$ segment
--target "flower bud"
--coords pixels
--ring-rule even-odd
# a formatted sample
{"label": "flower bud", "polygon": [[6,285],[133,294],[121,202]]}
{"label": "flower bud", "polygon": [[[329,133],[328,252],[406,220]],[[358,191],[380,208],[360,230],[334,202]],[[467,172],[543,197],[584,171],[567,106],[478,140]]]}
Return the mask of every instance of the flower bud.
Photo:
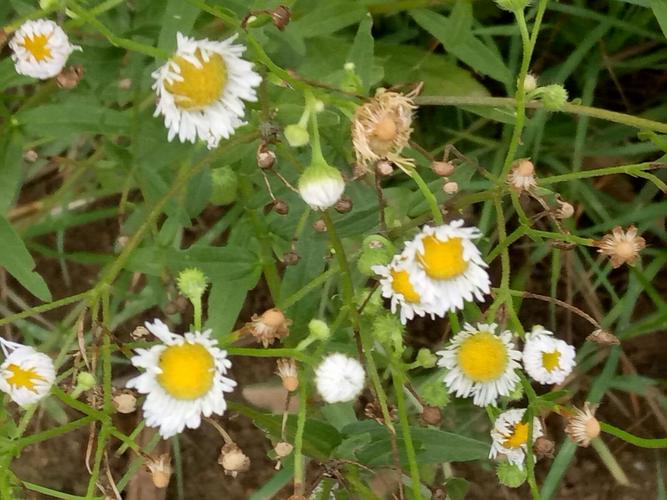
{"label": "flower bud", "polygon": [[284,200],[280,199],[276,199],[271,203],[272,207],[271,207],[273,211],[280,215],[287,215],[289,212],[289,205]]}
{"label": "flower bud", "polygon": [[522,468],[508,461],[504,461],[497,464],[496,472],[499,482],[503,485],[512,488],[518,488],[524,483],[527,477],[526,467]]}
{"label": "flower bud", "polygon": [[314,337],[318,340],[324,341],[329,338],[331,333],[329,327],[326,322],[318,319],[312,319],[308,325],[309,334]]}
{"label": "flower bud", "polygon": [[529,93],[533,91],[537,88],[537,78],[533,75],[529,73],[530,74],[527,74],[523,82],[523,86],[525,93]]}
{"label": "flower bud", "polygon": [[88,372],[80,372],[77,376],[77,387],[80,387],[84,391],[92,389],[96,383],[96,379],[94,375]]}
{"label": "flower bud", "polygon": [[436,365],[437,361],[437,357],[432,353],[430,349],[426,348],[421,348],[423,349],[419,349],[417,356],[416,361],[420,366],[427,369],[432,368]]}
{"label": "flower bud", "polygon": [[316,232],[323,233],[327,231],[326,223],[321,219],[317,219],[313,224],[313,228]]}
{"label": "flower bud", "polygon": [[513,12],[525,9],[528,5],[529,6],[532,0],[495,0],[497,5],[502,9]]}
{"label": "flower bud", "polygon": [[280,5],[271,12],[272,22],[278,29],[282,31],[287,25],[290,21],[291,13],[288,7],[284,5]]}
{"label": "flower bud", "polygon": [[541,87],[538,91],[545,109],[552,111],[559,111],[566,103],[568,98],[568,94],[566,90],[562,85],[556,84]]}
{"label": "flower bud", "polygon": [[300,258],[299,254],[294,250],[290,250],[283,255],[281,260],[285,265],[290,266],[296,265],[299,262]]}
{"label": "flower bud", "polygon": [[298,124],[291,124],[285,127],[284,132],[285,137],[291,147],[296,148],[301,147],[307,145],[310,141],[308,130],[303,126],[297,123]]}
{"label": "flower bud", "polygon": [[56,77],[56,83],[59,88],[69,90],[76,88],[83,77],[84,72],[83,65],[76,65],[66,66]]}
{"label": "flower bud", "polygon": [[352,199],[346,196],[342,196],[334,206],[336,211],[342,214],[347,213],[351,211],[353,207]]}
{"label": "flower bud", "polygon": [[261,143],[257,149],[256,158],[257,164],[261,169],[269,170],[275,166],[277,159],[275,152],[269,149],[265,143]]}
{"label": "flower bud", "polygon": [[35,150],[31,149],[26,151],[25,151],[23,155],[23,159],[28,162],[33,163],[39,159],[38,153]]}
{"label": "flower bud", "polygon": [[345,183],[339,170],[324,163],[315,163],[306,168],[299,178],[298,185],[299,192],[303,200],[314,210],[325,210],[336,204],[341,197],[345,188]]}
{"label": "flower bud", "polygon": [[599,344],[604,346],[619,345],[621,340],[608,330],[601,329],[597,329],[587,336],[585,340]]}
{"label": "flower bud", "polygon": [[193,302],[201,299],[208,285],[208,280],[202,271],[196,268],[189,268],[180,272],[177,281],[177,285],[181,294],[185,296]]}
{"label": "flower bud", "polygon": [[376,163],[376,169],[379,174],[385,177],[387,177],[393,174],[394,168],[391,162],[385,160],[381,160]]}
{"label": "flower bud", "polygon": [[211,172],[212,190],[210,199],[212,203],[219,205],[227,205],[232,203],[236,200],[238,185],[238,176],[234,170],[229,166],[224,166],[212,170]]}
{"label": "flower bud", "polygon": [[424,406],[423,410],[421,414],[421,418],[424,423],[428,425],[432,425],[436,426],[440,424],[442,420],[442,414],[439,408],[431,406]]}
{"label": "flower bud", "polygon": [[274,448],[274,451],[279,458],[284,458],[288,456],[292,453],[293,449],[293,445],[287,442],[282,441],[278,442]]}
{"label": "flower bud", "polygon": [[436,175],[443,177],[447,177],[453,174],[455,170],[455,167],[453,163],[449,161],[433,161],[431,164],[431,168]]}
{"label": "flower bud", "polygon": [[455,194],[459,191],[459,187],[458,183],[454,181],[449,181],[451,182],[446,182],[443,186],[443,191],[447,194]]}

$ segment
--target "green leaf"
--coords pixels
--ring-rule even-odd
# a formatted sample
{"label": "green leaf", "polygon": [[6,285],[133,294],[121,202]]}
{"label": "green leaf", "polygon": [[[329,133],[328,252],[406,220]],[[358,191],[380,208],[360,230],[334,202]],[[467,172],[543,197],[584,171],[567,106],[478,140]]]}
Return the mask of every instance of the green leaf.
{"label": "green leaf", "polygon": [[452,33],[454,28],[450,19],[432,11],[419,9],[410,11],[410,14],[418,24],[441,42],[446,50],[467,65],[479,72],[506,84],[511,80],[511,73],[501,58],[480,40],[470,33],[460,38],[453,38]]}
{"label": "green leaf", "polygon": [[161,23],[161,28],[158,40],[158,47],[171,52],[175,50],[177,44],[176,35],[179,31],[187,35],[189,35],[200,12],[198,8],[183,0],[168,0]]}
{"label": "green leaf", "polygon": [[371,83],[373,66],[374,44],[374,40],[371,32],[373,22],[371,14],[366,14],[359,26],[347,59],[355,64],[355,70],[362,82],[364,93],[368,93]]}
{"label": "green leaf", "polygon": [[463,41],[470,35],[473,17],[472,6],[471,0],[457,0],[451,13],[450,18],[450,26],[451,30],[448,37],[456,44],[458,40]]}
{"label": "green leaf", "polygon": [[322,414],[327,418],[325,419],[340,431],[347,425],[355,423],[357,420],[352,403],[346,403],[326,404],[321,408]]}
{"label": "green leaf", "polygon": [[5,214],[10,207],[12,206],[19,188],[22,175],[22,145],[19,134],[16,130],[5,135],[4,141],[0,142],[0,214]]}
{"label": "green leaf", "polygon": [[667,0],[650,0],[649,2],[655,16],[665,37],[667,37]]}
{"label": "green leaf", "polygon": [[0,61],[0,91],[5,90],[5,89],[35,82],[33,78],[17,74],[15,70],[13,61],[8,57],[7,57]]}
{"label": "green leaf", "polygon": [[0,252],[0,265],[31,293],[42,301],[51,301],[52,297],[47,285],[41,276],[34,271],[35,263],[32,257],[26,248],[22,240],[10,224],[4,217],[0,217],[0,240],[2,243],[2,252]]}
{"label": "green leaf", "polygon": [[457,477],[452,477],[447,479],[444,486],[445,486],[448,497],[452,500],[465,500],[466,495],[470,488],[470,483],[463,478]]}
{"label": "green leaf", "polygon": [[326,35],[333,33],[353,24],[357,23],[363,18],[366,13],[366,9],[360,3],[347,0],[333,0],[335,1],[323,2],[316,8],[307,12],[304,16],[297,19],[289,24],[287,30],[297,34],[304,38]]}

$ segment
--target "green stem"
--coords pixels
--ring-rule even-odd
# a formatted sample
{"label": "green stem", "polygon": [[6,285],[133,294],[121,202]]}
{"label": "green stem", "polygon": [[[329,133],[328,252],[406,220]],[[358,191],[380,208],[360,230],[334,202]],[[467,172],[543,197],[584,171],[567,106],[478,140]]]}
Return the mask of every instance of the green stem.
{"label": "green stem", "polygon": [[[644,129],[667,134],[667,124],[652,120],[598,108],[570,103],[566,103],[559,111],[563,112],[578,115],[591,117],[625,125],[639,129]],[[506,97],[441,96],[422,96],[415,98],[416,105],[463,106],[500,107],[517,107],[516,98]],[[530,101],[524,104],[526,108],[535,109],[543,108],[543,104],[539,101]]]}
{"label": "green stem", "polygon": [[615,166],[611,167],[573,172],[539,179],[537,183],[541,186],[545,186],[557,183],[565,182],[573,180],[618,174],[626,174],[636,176],[640,172],[647,170],[651,170],[655,168],[656,162],[646,162],[637,164]]}
{"label": "green stem", "polygon": [[422,498],[421,491],[421,484],[419,468],[416,457],[414,445],[412,439],[403,389],[404,389],[405,381],[399,367],[392,366],[392,376],[401,429],[411,477],[412,494],[414,499],[419,500]]}
{"label": "green stem", "polygon": [[50,439],[67,433],[84,426],[96,420],[94,416],[87,416],[67,423],[57,427],[21,438],[14,442],[13,445],[18,451],[30,445]]}
{"label": "green stem", "polygon": [[667,438],[644,438],[634,435],[612,425],[604,422],[600,422],[600,427],[602,431],[614,436],[636,446],[644,448],[667,448]]}
{"label": "green stem", "polygon": [[268,358],[281,357],[290,357],[305,362],[312,363],[312,358],[299,350],[287,348],[274,348],[266,349],[233,347],[225,348],[229,355]]}
{"label": "green stem", "polygon": [[299,386],[299,406],[297,418],[297,426],[294,441],[294,494],[303,494],[305,478],[304,473],[304,461],[302,452],[303,444],[303,438],[306,420],[307,402],[307,393],[305,376],[302,369],[300,378],[302,382]]}
{"label": "green stem", "polygon": [[526,411],[528,415],[528,439],[526,447],[526,456],[527,478],[530,488],[532,496],[534,500],[540,500],[540,494],[535,475],[535,460],[533,450],[534,413],[534,409],[538,399],[537,395],[528,380],[523,373],[519,372],[520,379],[529,401],[528,407]]}
{"label": "green stem", "polygon": [[438,205],[435,195],[432,193],[427,184],[417,171],[415,167],[405,171],[416,183],[422,195],[428,204],[435,222],[437,225],[443,224],[443,217]]}
{"label": "green stem", "polygon": [[194,331],[201,331],[202,327],[202,303],[201,296],[196,296],[191,299],[193,306],[193,313]]}
{"label": "green stem", "polygon": [[329,269],[312,280],[297,291],[285,299],[281,300],[278,306],[280,309],[285,310],[300,301],[300,300],[311,292],[319,288],[330,278],[334,275],[339,272],[339,266],[335,264],[329,267]]}
{"label": "green stem", "polygon": [[630,482],[622,468],[605,443],[598,437],[591,440],[591,445],[596,451],[603,462],[618,484],[628,486]]}
{"label": "green stem", "polygon": [[56,301],[30,308],[18,313],[0,319],[0,326],[7,324],[10,324],[17,320],[37,315],[44,312],[59,308],[72,303],[81,301],[87,298],[91,294],[92,290],[88,291],[60,299]]}
{"label": "green stem", "polygon": [[310,109],[309,114],[310,118],[312,134],[311,141],[311,164],[327,164],[322,152],[321,147],[318,122],[317,117],[317,112],[315,109],[314,97],[310,91],[305,91],[306,109],[304,113],[305,116]]}

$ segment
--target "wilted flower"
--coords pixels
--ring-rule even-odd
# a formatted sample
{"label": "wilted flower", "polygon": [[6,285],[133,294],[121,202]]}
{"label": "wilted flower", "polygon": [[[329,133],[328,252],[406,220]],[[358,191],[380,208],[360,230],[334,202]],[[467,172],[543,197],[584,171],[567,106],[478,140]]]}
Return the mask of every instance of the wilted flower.
{"label": "wilted flower", "polygon": [[153,483],[156,488],[166,488],[169,483],[171,475],[173,471],[171,464],[171,457],[169,453],[159,455],[158,457],[147,457],[145,464],[149,471],[150,471]]}
{"label": "wilted flower", "polygon": [[534,164],[528,159],[521,159],[516,162],[508,176],[508,182],[510,186],[519,191],[528,191],[536,187],[536,182],[534,172],[535,171]]}
{"label": "wilted flower", "polygon": [[601,329],[597,329],[590,334],[585,340],[597,343],[601,345],[620,345],[620,339],[607,330]]}
{"label": "wilted flower", "polygon": [[113,405],[118,413],[125,414],[133,413],[136,409],[137,400],[135,396],[130,392],[119,392],[113,396],[112,401]]}
{"label": "wilted flower", "polygon": [[289,327],[291,324],[291,320],[287,319],[281,310],[277,308],[273,308],[266,311],[261,315],[253,314],[250,322],[245,324],[244,330],[254,336],[264,347],[268,347],[276,340],[289,335]]}
{"label": "wilted flower", "polygon": [[236,478],[239,472],[246,472],[250,467],[251,462],[249,457],[243,453],[243,452],[237,444],[232,442],[233,443],[228,443],[223,446],[218,462],[223,468],[226,474]]}
{"label": "wilted flower", "polygon": [[600,426],[599,421],[594,417],[597,407],[598,406],[585,402],[583,410],[575,408],[575,416],[569,418],[565,431],[568,436],[579,446],[586,447],[589,445],[591,440],[599,436],[600,432]]}
{"label": "wilted flower", "polygon": [[293,359],[284,358],[277,360],[277,375],[281,378],[283,387],[290,392],[295,392],[299,385],[298,373],[295,360]]}
{"label": "wilted flower", "polygon": [[645,239],[637,234],[637,229],[634,225],[630,225],[625,233],[621,226],[617,226],[613,229],[611,234],[607,234],[600,240],[595,242],[595,246],[598,247],[598,253],[605,255],[609,257],[613,268],[617,268],[626,263],[631,266],[634,266],[639,257],[639,252],[646,247]]}
{"label": "wilted flower", "polygon": [[456,194],[459,190],[459,185],[457,182],[453,181],[449,181],[444,184],[442,190],[447,194]]}

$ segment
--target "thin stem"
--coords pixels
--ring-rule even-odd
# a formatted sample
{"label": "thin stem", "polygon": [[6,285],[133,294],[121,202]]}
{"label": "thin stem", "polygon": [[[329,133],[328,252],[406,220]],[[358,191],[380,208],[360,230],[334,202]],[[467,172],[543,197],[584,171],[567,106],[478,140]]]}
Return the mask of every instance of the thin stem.
{"label": "thin stem", "polygon": [[286,348],[273,348],[269,349],[251,348],[229,347],[225,350],[231,355],[237,356],[260,357],[290,357],[305,362],[312,363],[312,358],[299,350]]}
{"label": "thin stem", "polygon": [[614,436],[636,446],[644,448],[667,448],[667,438],[644,438],[634,435],[612,425],[604,422],[600,422],[600,427],[602,431]]}
{"label": "thin stem", "polygon": [[570,173],[542,178],[537,181],[540,186],[545,186],[557,183],[565,182],[573,180],[618,174],[624,174],[636,176],[641,172],[667,166],[654,162],[647,162],[636,164],[615,166],[596,169],[579,171]]}
{"label": "thin stem", "polygon": [[299,378],[303,381],[299,386],[299,406],[297,418],[297,426],[294,439],[294,490],[295,494],[303,494],[305,482],[303,456],[302,452],[303,446],[303,437],[305,426],[307,406],[307,390],[304,376]]}
{"label": "thin stem", "polygon": [[618,484],[627,486],[631,483],[622,468],[614,456],[603,441],[598,437],[591,440],[591,445],[596,451],[603,462]]}
{"label": "thin stem", "polygon": [[285,299],[281,300],[279,304],[280,309],[284,310],[295,304],[308,294],[321,286],[330,278],[334,275],[339,272],[339,266],[336,264],[332,264],[329,269],[309,282],[300,289]]}
{"label": "thin stem", "polygon": [[191,299],[193,306],[193,313],[194,331],[201,331],[202,327],[202,303],[201,296],[197,296]]}
{"label": "thin stem", "polygon": [[540,500],[540,494],[535,475],[535,461],[533,449],[534,415],[534,410],[538,398],[528,379],[521,373],[519,373],[522,385],[530,403],[526,411],[528,415],[528,438],[526,448],[526,455],[527,478],[530,488],[532,496],[534,500]]}
{"label": "thin stem", "polygon": [[67,433],[87,425],[95,420],[95,416],[88,416],[72,421],[57,427],[21,438],[14,442],[13,445],[18,451],[30,445],[53,438],[60,435]]}
{"label": "thin stem", "polygon": [[416,183],[422,195],[428,204],[435,223],[439,225],[443,223],[443,217],[438,205],[435,195],[433,194],[424,180],[419,174],[415,167],[405,171]]}
{"label": "thin stem", "polygon": [[92,290],[91,290],[64,298],[53,302],[30,308],[18,313],[0,319],[0,326],[7,324],[10,324],[17,320],[37,315],[44,312],[77,302],[82,301],[87,298],[91,294]]}

